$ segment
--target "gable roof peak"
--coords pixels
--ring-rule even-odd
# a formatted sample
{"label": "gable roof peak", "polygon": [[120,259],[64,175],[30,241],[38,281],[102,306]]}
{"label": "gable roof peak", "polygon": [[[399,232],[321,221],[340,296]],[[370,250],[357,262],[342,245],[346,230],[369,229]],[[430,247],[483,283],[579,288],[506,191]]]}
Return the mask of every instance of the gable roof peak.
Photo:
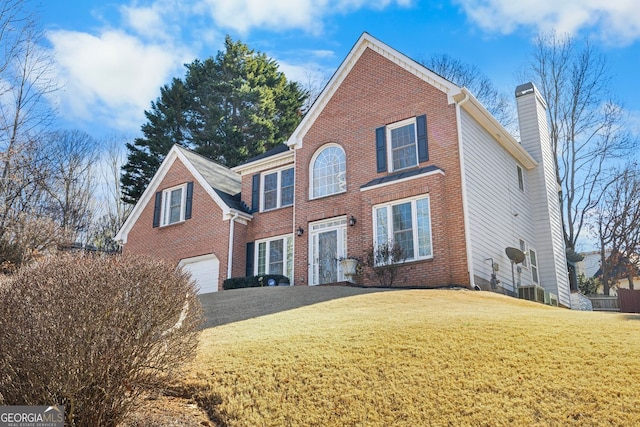
{"label": "gable roof peak", "polygon": [[370,49],[435,87],[446,94],[450,103],[454,102],[453,96],[461,92],[461,88],[419,63],[387,45],[367,32],[363,32],[313,104],[301,122],[292,134],[287,142],[289,146],[300,148],[304,136],[324,108],[363,54],[366,49]]}

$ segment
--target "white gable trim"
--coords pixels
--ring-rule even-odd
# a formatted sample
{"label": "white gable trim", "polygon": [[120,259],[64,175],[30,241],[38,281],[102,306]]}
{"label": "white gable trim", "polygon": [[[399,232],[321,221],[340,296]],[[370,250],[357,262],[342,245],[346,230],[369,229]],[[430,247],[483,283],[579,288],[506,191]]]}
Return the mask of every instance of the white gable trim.
{"label": "white gable trim", "polygon": [[290,147],[301,148],[303,138],[335,93],[364,52],[368,48],[388,59],[399,66],[447,94],[450,103],[454,102],[453,95],[460,92],[460,88],[456,85],[431,71],[408,57],[373,37],[367,33],[363,33],[321,93],[287,142]]}
{"label": "white gable trim", "polygon": [[[455,100],[463,108],[488,131],[497,142],[502,146],[529,171],[534,168],[539,164],[525,149],[486,109],[466,88],[463,88],[459,94],[455,95]],[[458,115],[458,123],[462,118]]]}
{"label": "white gable trim", "polygon": [[197,182],[201,185],[214,201],[222,210],[222,220],[228,220],[237,213],[246,220],[250,220],[253,216],[230,208],[207,182],[180,150],[178,146],[173,146],[149,184],[136,204],[127,219],[114,238],[116,240],[126,244],[128,235],[144,209],[151,201],[157,191],[160,184],[176,160],[180,160]]}
{"label": "white gable trim", "polygon": [[261,171],[293,163],[294,159],[293,151],[285,151],[285,152],[247,163],[233,167],[231,170],[244,175]]}

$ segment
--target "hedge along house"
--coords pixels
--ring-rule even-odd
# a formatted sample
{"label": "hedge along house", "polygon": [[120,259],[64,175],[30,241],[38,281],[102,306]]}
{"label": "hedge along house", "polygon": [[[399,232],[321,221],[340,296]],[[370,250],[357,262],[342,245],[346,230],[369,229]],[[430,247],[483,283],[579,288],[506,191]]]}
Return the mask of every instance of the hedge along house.
{"label": "hedge along house", "polygon": [[[175,263],[206,254],[228,264],[226,276],[283,273],[296,285],[317,285],[345,280],[339,259],[347,256],[362,257],[366,250],[392,241],[403,248],[406,259],[398,271],[397,286],[425,286],[460,285],[513,292],[517,286],[538,285],[557,296],[561,305],[571,306],[553,161],[547,128],[545,102],[532,84],[520,86],[516,93],[522,143],[515,140],[466,88],[460,88],[366,33],[362,35],[287,142],[219,176],[240,183],[239,195],[234,193],[235,187],[224,190],[232,202],[212,196],[220,186],[213,174],[194,190],[190,220],[152,228],[153,195],[189,181],[196,167],[163,165],[118,235],[125,243],[125,251],[147,252],[166,258],[164,243],[191,241],[192,250],[171,255]],[[521,250],[526,256],[515,272],[504,250],[510,246]],[[193,218],[206,214],[206,226],[216,230],[216,239]],[[196,198],[210,195],[208,208],[196,209]],[[184,149],[174,148],[184,160],[191,160]],[[365,285],[377,284],[365,275],[359,279]],[[218,287],[225,274],[219,268]],[[158,215],[163,216],[165,207],[161,202]],[[177,176],[175,180],[166,180],[165,175]]]}

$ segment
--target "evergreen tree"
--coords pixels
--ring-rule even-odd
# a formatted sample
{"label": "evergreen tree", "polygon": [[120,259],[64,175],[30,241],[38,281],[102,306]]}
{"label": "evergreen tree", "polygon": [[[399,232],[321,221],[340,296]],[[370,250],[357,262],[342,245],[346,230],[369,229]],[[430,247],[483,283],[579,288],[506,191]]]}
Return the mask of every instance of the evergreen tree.
{"label": "evergreen tree", "polygon": [[239,41],[234,43],[228,35],[225,40],[225,51],[220,51],[215,57],[204,60],[196,60],[186,66],[187,70],[184,79],[174,78],[171,84],[161,88],[161,96],[145,114],[148,121],[142,128],[144,136],[127,145],[128,159],[122,174],[123,200],[134,204],[139,198],[173,144],[179,144],[195,151],[221,164],[232,167],[285,141],[301,120],[301,108],[308,95],[297,83],[288,81],[283,73],[278,70],[278,64],[263,53],[258,53]]}

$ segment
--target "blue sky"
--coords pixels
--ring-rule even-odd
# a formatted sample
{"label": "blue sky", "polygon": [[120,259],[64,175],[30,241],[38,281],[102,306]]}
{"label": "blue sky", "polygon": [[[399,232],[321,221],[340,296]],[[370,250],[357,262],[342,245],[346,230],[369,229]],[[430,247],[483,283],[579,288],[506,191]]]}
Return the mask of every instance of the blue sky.
{"label": "blue sky", "polygon": [[365,31],[408,56],[418,60],[436,53],[445,53],[477,67],[510,97],[519,82],[516,77],[532,50],[532,41],[537,33],[551,30],[589,39],[608,58],[616,94],[629,112],[630,126],[640,135],[640,92],[637,75],[640,64],[640,2],[625,0],[439,0],[429,1],[407,0],[79,0],[54,1],[47,0],[40,7],[40,19],[55,61],[55,73],[65,88],[55,95],[63,127],[84,130],[95,135],[113,133],[137,136],[145,120],[144,111],[159,94],[159,88],[173,77],[183,77],[185,63],[215,55],[223,46],[225,33],[274,58],[289,77],[303,83],[329,77],[339,65],[361,33]]}

